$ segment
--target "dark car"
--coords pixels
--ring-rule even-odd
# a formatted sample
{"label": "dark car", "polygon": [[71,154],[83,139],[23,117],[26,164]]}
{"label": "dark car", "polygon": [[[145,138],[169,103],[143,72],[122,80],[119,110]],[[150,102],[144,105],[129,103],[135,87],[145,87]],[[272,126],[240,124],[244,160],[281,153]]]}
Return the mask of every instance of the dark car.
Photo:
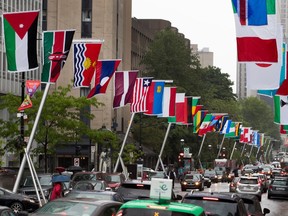
{"label": "dark car", "polygon": [[16,213],[20,212],[21,211],[25,211],[32,212],[39,208],[39,204],[37,200],[27,196],[20,194],[15,193],[9,190],[2,188],[0,188],[0,205],[9,207]]}
{"label": "dark car", "polygon": [[258,216],[263,216],[271,212],[270,211],[268,208],[264,208],[262,212],[262,208],[258,198],[254,195],[244,194],[238,194],[238,196],[242,199],[249,214],[249,215]]}
{"label": "dark car", "polygon": [[268,189],[267,198],[270,199],[273,197],[278,197],[287,198],[288,196],[288,177],[274,177],[276,178],[272,179]]}
{"label": "dark car", "polygon": [[111,215],[115,215],[122,204],[121,202],[117,202],[109,200],[101,200],[87,199],[89,198],[83,199],[74,199],[60,198],[49,202],[30,215],[32,216],[61,215],[70,216],[83,215],[88,216]]}
{"label": "dark car", "polygon": [[98,180],[102,180],[106,181],[107,175],[107,173],[101,172],[78,172],[73,175],[73,176],[70,183],[70,188],[74,188],[73,187],[76,183],[77,182],[81,181]]}
{"label": "dark car", "polygon": [[181,189],[182,191],[186,191],[188,189],[199,189],[201,191],[205,190],[204,189],[204,179],[202,175],[200,174],[186,174],[180,183],[181,185]]}
{"label": "dark car", "polygon": [[[52,184],[52,179],[53,175],[47,174],[41,174],[37,176],[39,177],[38,178],[42,188],[45,198],[48,199],[53,187]],[[24,181],[23,183],[18,190],[18,194],[19,193],[30,196],[31,197],[36,198],[36,192],[34,184],[31,176],[27,176]],[[41,194],[39,190],[39,194],[41,197]]]}
{"label": "dark car", "polygon": [[217,215],[234,216],[234,215],[241,216],[248,216],[248,212],[247,211],[243,201],[237,194],[233,193],[223,193],[215,192],[211,193],[207,192],[195,192],[191,193],[187,193],[184,197],[182,201],[184,203],[188,203],[196,205],[201,207],[204,208],[206,215]]}
{"label": "dark car", "polygon": [[211,169],[207,169],[205,170],[203,176],[204,174],[204,177],[208,178],[212,181],[210,182],[217,183],[218,181],[218,177],[215,170]]}
{"label": "dark car", "polygon": [[118,193],[113,191],[86,191],[72,190],[71,192],[66,195],[66,197],[70,199],[87,198],[92,198],[96,200],[111,200],[120,202],[124,202],[124,200],[122,196]]}
{"label": "dark car", "polygon": [[[125,202],[136,199],[149,199],[150,195],[151,181],[131,180],[130,182],[130,180],[122,183],[122,185],[115,191],[117,192],[123,197],[124,201]],[[172,190],[172,201],[181,200],[182,198],[182,196],[178,195],[176,196]]]}
{"label": "dark car", "polygon": [[111,189],[115,191],[115,189],[117,189],[126,179],[124,174],[122,173],[108,173],[106,179],[108,185]]}
{"label": "dark car", "polygon": [[91,180],[87,181],[82,181],[76,182],[74,186],[73,185],[73,190],[91,191],[110,190],[112,190],[111,189],[105,181],[101,180]]}

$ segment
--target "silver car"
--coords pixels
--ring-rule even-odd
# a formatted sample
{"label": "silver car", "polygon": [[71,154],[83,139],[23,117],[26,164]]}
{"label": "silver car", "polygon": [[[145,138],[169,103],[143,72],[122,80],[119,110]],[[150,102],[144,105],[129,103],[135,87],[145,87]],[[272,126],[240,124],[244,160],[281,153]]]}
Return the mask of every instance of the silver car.
{"label": "silver car", "polygon": [[260,201],[261,201],[262,193],[261,185],[258,180],[259,179],[258,177],[250,176],[241,176],[239,181],[238,182],[236,190],[236,193],[248,194],[252,194],[257,196],[259,200]]}

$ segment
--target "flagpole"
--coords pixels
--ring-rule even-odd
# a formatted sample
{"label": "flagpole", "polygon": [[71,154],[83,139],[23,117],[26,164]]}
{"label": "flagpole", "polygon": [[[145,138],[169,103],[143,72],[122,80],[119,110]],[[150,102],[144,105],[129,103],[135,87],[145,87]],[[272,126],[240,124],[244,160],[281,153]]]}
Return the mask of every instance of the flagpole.
{"label": "flagpole", "polygon": [[[50,84],[49,81],[46,85],[41,102],[40,103],[39,107],[31,133],[29,139],[28,143],[26,148],[27,154],[30,154],[30,150],[32,145],[32,141],[34,140],[34,137],[36,130],[44,105],[45,101],[49,91]],[[24,170],[27,159],[26,157],[23,157],[22,160],[16,180],[13,188],[13,192],[17,193],[22,175]]]}
{"label": "flagpole", "polygon": [[265,156],[264,160],[265,158],[265,163],[267,163],[267,157],[268,149],[270,148],[271,140],[270,138],[269,141],[269,142],[265,152]]}
{"label": "flagpole", "polygon": [[[125,136],[123,141],[122,144],[120,151],[118,155],[118,157],[114,168],[114,172],[117,172],[118,167],[120,160],[121,157],[124,149],[127,138],[132,124],[135,114],[134,111],[131,116],[130,120]],[[121,163],[122,168],[125,173],[123,163]]]}
{"label": "flagpole", "polygon": [[246,146],[246,143],[244,143],[242,151],[240,156],[242,157],[243,154]]}
{"label": "flagpole", "polygon": [[256,159],[258,160],[258,156],[260,149],[260,147],[258,147],[256,155]]}
{"label": "flagpole", "polygon": [[249,155],[249,159],[250,158],[254,147],[252,143]]}
{"label": "flagpole", "polygon": [[165,170],[164,167],[163,163],[161,158],[165,147],[166,143],[170,130],[172,123],[170,122],[169,121],[168,125],[164,139],[162,145],[158,158],[156,165],[155,170],[158,171],[159,163],[160,161],[161,163],[162,168],[163,172]]}
{"label": "flagpole", "polygon": [[206,132],[203,137],[199,151],[197,157],[199,157],[201,153],[204,142],[206,137]]}
{"label": "flagpole", "polygon": [[225,134],[224,134],[220,145],[218,153],[216,158],[218,158],[221,152],[222,147],[224,142],[225,136]]}
{"label": "flagpole", "polygon": [[232,159],[236,145],[237,142],[235,140],[234,144],[231,155],[230,156],[230,160],[232,160]]}

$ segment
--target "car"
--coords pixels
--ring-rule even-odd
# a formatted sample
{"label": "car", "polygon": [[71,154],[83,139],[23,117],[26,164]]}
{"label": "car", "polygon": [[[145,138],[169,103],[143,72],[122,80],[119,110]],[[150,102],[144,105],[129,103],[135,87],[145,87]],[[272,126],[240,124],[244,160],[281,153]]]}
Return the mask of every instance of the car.
{"label": "car", "polygon": [[75,184],[72,189],[73,190],[82,190],[87,191],[85,190],[92,191],[109,190],[111,190],[111,189],[105,181],[101,180],[93,180],[83,181],[85,180],[75,183]]}
{"label": "car", "polygon": [[16,193],[13,192],[4,188],[0,187],[0,205],[9,207],[10,208],[16,213],[18,213],[22,211],[25,211],[32,212],[39,208],[39,203],[37,200],[25,195],[20,194]]}
{"label": "car", "polygon": [[246,171],[248,170],[252,170],[252,172],[256,173],[260,171],[260,167],[258,166],[256,166],[252,164],[248,164],[244,166],[242,171],[242,175],[243,175],[248,172]]}
{"label": "car", "polygon": [[[139,180],[128,180],[122,183],[122,185],[115,191],[117,192],[123,197],[124,201],[125,202],[136,199],[149,199],[150,195],[151,181],[143,180],[145,181]],[[175,194],[172,190],[172,201],[175,201],[183,199],[181,198],[183,197],[179,195],[175,195]]]}
{"label": "car", "polygon": [[243,201],[238,195],[234,193],[206,192],[199,192],[193,191],[195,192],[187,193],[183,198],[182,203],[187,203],[196,205],[202,207],[207,215],[219,215],[232,216],[236,215],[241,216],[248,216],[248,213],[246,209]]}
{"label": "car", "polygon": [[0,216],[19,216],[21,215],[17,213],[17,214],[10,208],[6,206],[0,206]]}
{"label": "car", "polygon": [[212,183],[216,183],[218,182],[218,178],[215,170],[211,169],[206,169],[203,174],[204,176],[205,177],[210,179]]}
{"label": "car", "polygon": [[237,184],[240,179],[240,177],[234,177],[233,179],[229,184],[229,192],[232,192],[230,193],[234,192],[233,193],[236,192]]}
{"label": "car", "polygon": [[198,190],[203,191],[204,189],[204,179],[201,174],[186,174],[180,183],[181,185],[181,189],[182,191],[186,191],[188,189],[200,189]]}
{"label": "car", "polygon": [[174,202],[164,202],[162,203],[157,200],[152,199],[149,199],[145,200],[134,200],[127,202],[122,205],[118,211],[116,216],[133,216],[137,215],[141,212],[140,216],[141,215],[150,215],[159,216],[163,215],[192,216],[205,216],[204,209],[201,207],[190,204]]}
{"label": "car", "polygon": [[166,172],[162,171],[152,171],[150,172],[149,173],[149,179],[151,180],[153,178],[159,178],[168,179],[168,174],[167,176]]}
{"label": "car", "polygon": [[201,174],[204,179],[204,186],[207,186],[205,187],[210,188],[212,183],[211,184],[211,180],[210,179],[203,176],[201,173],[200,176]]}
{"label": "car", "polygon": [[33,213],[28,215],[30,216],[61,215],[80,216],[80,215],[84,216],[115,215],[116,215],[116,213],[122,204],[123,203],[109,200],[98,200],[86,198],[87,199],[76,199],[60,198],[54,200],[47,203],[43,206]]}
{"label": "car", "polygon": [[74,174],[71,180],[70,184],[70,188],[74,188],[72,187],[77,183],[75,182],[81,181],[98,180],[102,180],[106,181],[107,175],[107,173],[101,172],[97,172],[91,171],[93,172],[78,172]]}
{"label": "car", "polygon": [[275,177],[275,179],[272,179],[268,189],[267,196],[268,199],[271,199],[273,197],[280,197],[287,198],[288,196],[288,177]]}
{"label": "car", "polygon": [[270,177],[272,172],[273,166],[272,166],[268,164],[267,165],[263,165],[262,164],[260,173],[262,173],[266,175],[269,180]]}
{"label": "car", "polygon": [[[29,196],[34,198],[38,197],[37,196],[35,188],[33,181],[32,176],[27,176],[24,181],[22,185],[21,183],[19,190],[18,188],[18,193]],[[49,174],[39,174],[38,177],[39,181],[45,197],[47,199],[49,198],[50,194],[52,191],[53,186],[52,183],[52,179],[53,175]],[[39,191],[39,195],[42,196],[40,192],[40,189]]]}
{"label": "car", "polygon": [[66,197],[70,199],[81,198],[91,198],[99,200],[112,200],[116,201],[121,202],[123,203],[124,201],[123,197],[118,193],[113,191],[87,191],[73,190],[64,197]]}
{"label": "car", "polygon": [[256,176],[259,177],[259,182],[261,183],[262,187],[262,192],[266,193],[268,189],[269,185],[269,181],[266,175],[261,173],[255,173],[253,174],[252,175],[252,176]]}
{"label": "car", "polygon": [[236,193],[252,194],[257,196],[259,200],[260,201],[261,201],[262,193],[262,187],[260,183],[259,182],[259,178],[255,176],[241,176],[237,184],[236,191]]}
{"label": "car", "polygon": [[115,191],[115,189],[117,189],[126,179],[125,175],[122,173],[108,173],[106,179],[108,185],[111,189]]}
{"label": "car", "polygon": [[264,208],[262,212],[262,208],[258,198],[254,195],[246,194],[238,194],[238,195],[243,201],[247,210],[249,215],[258,216],[263,216],[270,213],[270,210],[268,208]]}

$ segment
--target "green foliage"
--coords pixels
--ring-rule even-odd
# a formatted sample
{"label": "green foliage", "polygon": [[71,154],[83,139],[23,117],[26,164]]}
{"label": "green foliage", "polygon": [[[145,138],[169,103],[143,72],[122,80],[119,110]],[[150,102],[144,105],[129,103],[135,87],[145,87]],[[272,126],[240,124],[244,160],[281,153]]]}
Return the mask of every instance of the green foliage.
{"label": "green foliage", "polygon": [[139,151],[136,147],[135,145],[130,143],[131,144],[126,144],[124,148],[122,159],[123,159],[124,164],[132,164],[136,163],[136,162],[139,158],[143,157],[143,152]]}

